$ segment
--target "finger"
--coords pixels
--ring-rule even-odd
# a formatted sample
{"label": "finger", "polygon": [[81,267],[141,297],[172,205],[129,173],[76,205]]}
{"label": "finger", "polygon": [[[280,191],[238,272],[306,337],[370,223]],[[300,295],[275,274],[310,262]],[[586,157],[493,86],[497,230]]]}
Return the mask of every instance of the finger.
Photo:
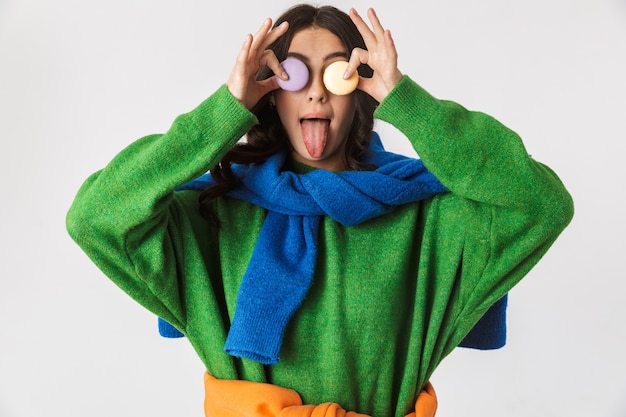
{"label": "finger", "polygon": [[239,101],[243,102],[244,98],[247,81],[246,67],[247,65],[250,46],[252,42],[252,35],[248,34],[237,56],[234,68],[232,70],[227,81],[227,84],[230,91]]}
{"label": "finger", "polygon": [[272,72],[284,80],[288,80],[289,76],[288,75],[280,63],[273,51],[268,49],[263,54],[260,60],[260,65],[262,66],[264,65],[270,68]]}
{"label": "finger", "polygon": [[364,40],[366,45],[370,50],[370,46],[374,46],[376,42],[376,38],[375,35],[369,27],[353,7],[349,13],[351,19],[357,28]]}
{"label": "finger", "polygon": [[251,52],[255,57],[259,54],[263,54],[268,47],[287,31],[289,26],[288,22],[283,22],[275,28],[271,28],[272,21],[268,18],[257,32],[256,34]]}
{"label": "finger", "polygon": [[368,11],[368,17],[371,23],[374,32],[378,38],[382,38],[384,35],[385,30],[384,29],[381,24],[380,21],[377,16],[375,11],[373,8],[369,8]]}
{"label": "finger", "polygon": [[251,34],[248,34],[237,55],[235,62],[235,66],[231,74],[231,80],[234,76],[239,77],[244,77],[245,69],[247,65],[249,53],[253,38]]}
{"label": "finger", "polygon": [[246,64],[250,49],[251,45],[253,41],[253,37],[251,34],[247,34],[244,42],[241,47],[236,59],[236,63],[245,65]]}
{"label": "finger", "polygon": [[392,30],[387,29],[384,33],[384,39],[386,46],[395,48],[395,43],[392,36],[391,31]]}
{"label": "finger", "polygon": [[273,51],[267,48],[279,38],[279,37],[284,35],[288,29],[289,25],[287,21],[285,21],[269,32],[263,44],[263,51],[259,60],[260,66],[266,65],[279,77],[285,80],[289,78],[287,73],[279,62]]}
{"label": "finger", "polygon": [[266,49],[263,47],[265,38],[270,30],[273,21],[269,18],[267,18],[260,27],[254,35],[250,51],[251,54],[254,55],[260,50]]}
{"label": "finger", "polygon": [[369,59],[369,52],[361,48],[354,48],[351,54],[348,62],[348,66],[343,76],[344,79],[348,79],[358,68],[362,64],[367,64]]}
{"label": "finger", "polygon": [[390,53],[391,56],[394,61],[397,61],[397,50],[390,30],[386,30],[384,33],[384,42],[386,49],[391,52]]}
{"label": "finger", "polygon": [[268,33],[266,38],[264,42],[264,49],[266,49],[280,37],[285,34],[289,27],[289,22],[285,21],[273,29]]}

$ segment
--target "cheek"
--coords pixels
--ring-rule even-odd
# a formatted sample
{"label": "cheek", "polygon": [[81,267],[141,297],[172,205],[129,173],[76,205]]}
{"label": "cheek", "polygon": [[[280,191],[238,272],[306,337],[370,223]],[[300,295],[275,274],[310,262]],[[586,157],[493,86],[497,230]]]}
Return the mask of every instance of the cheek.
{"label": "cheek", "polygon": [[295,119],[295,115],[297,114],[298,108],[297,106],[298,100],[293,93],[290,94],[282,92],[281,94],[276,94],[275,97],[276,108],[283,123],[284,124],[293,118]]}
{"label": "cheek", "polygon": [[339,103],[337,103],[337,107],[335,109],[336,115],[340,115],[342,121],[342,125],[347,130],[351,125],[353,120],[356,115],[356,100],[352,97],[341,97],[342,101]]}

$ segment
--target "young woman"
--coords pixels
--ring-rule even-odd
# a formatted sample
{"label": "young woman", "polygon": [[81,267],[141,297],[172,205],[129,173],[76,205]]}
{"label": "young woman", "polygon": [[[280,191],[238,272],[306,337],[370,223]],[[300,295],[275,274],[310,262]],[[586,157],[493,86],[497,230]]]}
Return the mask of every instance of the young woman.
{"label": "young woman", "polygon": [[[68,232],[102,270],[130,296],[181,331],[193,345],[206,367],[207,396],[205,406],[206,415],[343,415],[343,410],[375,416],[434,415],[436,402],[429,378],[443,358],[460,343],[480,318],[538,262],[573,216],[572,200],[552,170],[530,158],[518,136],[491,117],[433,97],[397,68],[397,53],[389,31],[384,29],[373,10],[368,10],[369,25],[352,9],[348,15],[334,8],[299,5],[287,11],[273,26],[268,18],[255,35],[246,38],[227,83],[189,113],[178,116],[167,133],[147,136],[131,144],[83,184],[67,216]],[[374,117],[391,123],[406,135],[422,159],[416,160],[385,152],[372,128]]]}

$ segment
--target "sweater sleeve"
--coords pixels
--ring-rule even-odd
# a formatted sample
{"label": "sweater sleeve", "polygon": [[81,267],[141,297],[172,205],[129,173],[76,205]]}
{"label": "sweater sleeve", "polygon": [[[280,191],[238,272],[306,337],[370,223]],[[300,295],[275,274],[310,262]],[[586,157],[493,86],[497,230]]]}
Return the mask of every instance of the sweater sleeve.
{"label": "sweater sleeve", "polygon": [[[375,117],[392,124],[407,136],[426,165],[449,190],[453,197],[465,201],[465,206],[475,207],[471,217],[478,215],[487,226],[468,230],[464,237],[465,243],[464,256],[472,259],[462,259],[459,267],[463,281],[460,297],[463,311],[456,311],[459,333],[451,336],[449,349],[459,343],[462,337],[490,306],[507,292],[536,264],[571,220],[573,213],[572,199],[560,180],[548,167],[531,158],[517,134],[486,114],[470,111],[453,102],[436,99],[409,78],[405,76],[376,110]],[[466,218],[466,224],[476,226],[479,220]]]}
{"label": "sweater sleeve", "polygon": [[175,188],[205,173],[256,123],[256,118],[230,94],[226,86],[222,86],[195,109],[176,118],[168,131],[164,134],[146,136],[133,143],[122,151],[103,169],[90,176],[80,188],[67,214],[66,223],[69,234],[103,272],[134,299],[178,328],[184,328],[185,308],[182,301],[184,266],[184,231],[190,232],[190,202],[174,192]]}

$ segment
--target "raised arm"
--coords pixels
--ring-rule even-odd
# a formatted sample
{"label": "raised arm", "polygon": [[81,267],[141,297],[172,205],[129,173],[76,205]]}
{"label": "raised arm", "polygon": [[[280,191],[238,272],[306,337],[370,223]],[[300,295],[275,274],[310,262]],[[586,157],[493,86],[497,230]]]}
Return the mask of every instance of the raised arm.
{"label": "raised arm", "polygon": [[[247,35],[227,83],[191,112],[179,116],[165,134],[147,136],[133,143],[117,155],[105,168],[89,177],[80,189],[67,215],[67,228],[73,238],[102,270],[121,288],[143,305],[179,328],[184,327],[185,313],[183,287],[185,270],[202,266],[185,264],[185,257],[192,258],[186,251],[199,251],[201,246],[185,247],[190,234],[196,233],[200,219],[196,196],[173,192],[177,187],[203,174],[217,163],[224,155],[258,120],[249,110],[266,93],[277,87],[275,76],[263,81],[255,81],[255,75],[261,66],[266,65],[282,75],[281,66],[272,52],[267,51],[266,47],[286,31],[288,24],[272,29],[268,18],[254,35]],[[197,269],[194,276],[206,276],[206,271]],[[202,257],[197,252],[193,256]]]}
{"label": "raised arm", "polygon": [[203,174],[218,161],[229,148],[257,121],[224,86],[193,110],[177,118],[167,133],[142,137],[122,151],[103,169],[90,176],[80,188],[67,215],[66,223],[70,235],[102,271],[134,299],[180,328],[184,320],[184,308],[181,304],[179,290],[181,247],[180,224],[189,223],[189,214],[197,210],[197,201],[186,201],[174,193],[175,188]]}

